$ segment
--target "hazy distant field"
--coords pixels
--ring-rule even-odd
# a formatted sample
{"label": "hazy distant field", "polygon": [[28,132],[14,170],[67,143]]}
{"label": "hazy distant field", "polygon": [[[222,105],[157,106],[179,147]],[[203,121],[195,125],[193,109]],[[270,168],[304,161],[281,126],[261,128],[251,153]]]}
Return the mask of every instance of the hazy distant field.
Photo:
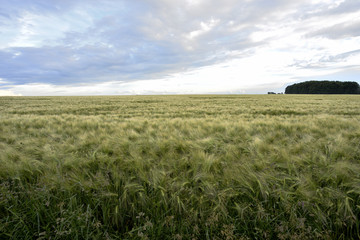
{"label": "hazy distant field", "polygon": [[26,239],[262,239],[360,239],[360,96],[323,95],[194,95],[190,96],[39,97],[0,97],[0,239]]}

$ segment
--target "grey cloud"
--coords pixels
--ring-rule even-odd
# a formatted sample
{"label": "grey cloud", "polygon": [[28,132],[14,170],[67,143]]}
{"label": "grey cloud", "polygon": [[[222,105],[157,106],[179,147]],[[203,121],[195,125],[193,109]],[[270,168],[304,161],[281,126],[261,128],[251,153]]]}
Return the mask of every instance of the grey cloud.
{"label": "grey cloud", "polygon": [[[307,61],[299,60],[294,62],[294,63],[288,66],[293,67],[294,67],[306,69],[319,69],[327,67],[328,62],[329,63],[342,62],[346,60],[347,58],[360,54],[360,49],[358,49],[353,51],[341,53],[336,55],[324,56],[319,59],[315,61]],[[348,66],[348,68],[352,68],[355,66]]]}
{"label": "grey cloud", "polygon": [[[47,46],[32,48],[10,48],[0,52],[0,77],[9,81],[13,84],[48,83],[59,85],[64,84],[97,82],[108,80],[129,81],[133,80],[157,78],[188,69],[209,65],[235,57],[239,58],[252,54],[254,48],[268,43],[264,42],[255,42],[250,38],[251,34],[259,30],[258,25],[268,26],[270,24],[277,25],[300,15],[306,7],[303,1],[273,0],[256,0],[250,1],[228,0],[219,1],[209,0],[202,1],[199,5],[189,5],[184,1],[150,0],[125,1],[67,0],[55,0],[50,2],[46,0],[33,1],[27,0],[5,1],[0,12],[13,19],[19,18],[24,10],[38,14],[47,14],[61,17],[63,13],[82,6],[84,11],[95,12],[94,16],[91,20],[93,25],[79,32],[70,29],[65,33],[65,37],[57,40],[57,45],[51,47]],[[349,7],[343,5],[344,11]],[[349,27],[348,31],[355,30]]]}
{"label": "grey cloud", "polygon": [[[177,60],[173,56],[163,49],[156,46],[146,46],[143,52],[136,50],[132,52],[109,48],[105,46],[99,46],[87,45],[77,49],[66,47],[21,48],[12,48],[11,51],[0,51],[0,77],[11,81],[12,84],[42,83],[61,84],[65,84],[87,82],[98,82],[106,80],[135,80],[155,77],[160,73],[164,74],[164,71],[177,67]],[[151,56],[157,56],[152,59]]]}
{"label": "grey cloud", "polygon": [[[38,49],[34,51],[44,51],[43,58],[37,58],[28,49],[18,61],[22,58],[27,60],[31,58],[39,64],[30,68],[35,69],[44,68],[43,72],[32,72],[36,76],[36,80],[42,82],[52,81],[52,83],[65,84],[71,81],[90,81],[90,76],[102,76],[113,77],[120,80],[143,79],[148,79],[159,77],[186,69],[215,63],[230,57],[226,53],[230,51],[244,51],[261,43],[253,43],[249,38],[249,34],[258,29],[250,26],[244,28],[239,32],[232,32],[225,16],[220,16],[219,24],[206,33],[192,41],[187,39],[183,35],[201,28],[201,21],[205,22],[213,17],[198,16],[199,20],[186,16],[182,20],[180,15],[188,13],[178,10],[178,18],[168,14],[161,8],[157,12],[153,9],[143,8],[134,5],[132,11],[119,16],[106,16],[94,22],[94,26],[83,32],[69,32],[62,41],[65,46],[67,46],[66,50],[56,50],[58,48]],[[49,67],[49,63],[43,60],[47,56],[59,54],[57,61],[59,66]],[[67,64],[74,55],[78,60]],[[157,38],[157,33],[170,35]],[[187,50],[186,46],[192,46],[193,50]],[[67,78],[67,74],[72,73],[72,78]],[[189,20],[192,24],[188,25],[185,20]],[[231,10],[228,6],[229,9],[220,11],[226,12]],[[98,79],[103,82],[103,77]],[[175,4],[172,9],[176,9]],[[214,11],[218,8],[214,6]],[[25,58],[26,54],[30,55]]]}
{"label": "grey cloud", "polygon": [[340,4],[337,8],[332,9],[327,12],[327,14],[335,15],[336,14],[340,14],[356,12],[360,10],[360,1],[356,0],[346,0]]}
{"label": "grey cloud", "polygon": [[360,1],[356,0],[345,0],[345,1],[341,3],[336,7],[329,8],[329,3],[325,3],[309,4],[299,5],[301,6],[296,15],[298,19],[303,20],[310,19],[314,17],[316,18],[323,17],[338,17],[339,15],[352,13],[356,12],[360,10]]}
{"label": "grey cloud", "polygon": [[[279,20],[279,12],[285,9],[294,7],[294,3],[289,3],[289,1],[244,1],[226,0],[224,1],[203,1],[201,5],[188,6],[185,1],[181,2],[169,1],[147,1],[152,8],[143,17],[144,24],[141,29],[148,38],[157,41],[163,41],[180,50],[182,55],[190,61],[194,61],[193,57],[197,56],[197,60],[200,61],[211,56],[226,56],[222,53],[229,51],[242,51],[265,43],[255,43],[250,37],[251,33],[258,31],[257,24],[267,24],[272,21],[275,22]],[[215,22],[213,27],[209,31],[205,31],[192,39],[187,38],[191,32],[202,31],[202,25],[211,24],[211,20]]]}
{"label": "grey cloud", "polygon": [[355,50],[339,54],[338,54],[334,56],[330,56],[322,59],[321,61],[324,62],[332,62],[343,61],[352,56],[354,56],[360,54],[360,49],[356,49],[358,50]]}
{"label": "grey cloud", "polygon": [[[304,9],[300,11],[301,15],[299,17],[302,21],[314,19],[314,20],[324,18],[330,18],[335,19],[342,15],[347,14],[351,14],[356,12],[360,12],[360,1],[356,0],[345,0],[344,2],[340,3],[337,7],[329,8],[328,4],[323,3],[318,5],[317,7],[313,6],[309,6],[308,10]],[[346,37],[355,37],[360,36],[360,21],[355,20],[353,21],[339,23],[329,27],[326,27],[315,30],[311,29],[307,29],[305,37],[309,38],[314,37],[325,37],[331,39],[340,39]],[[304,31],[304,28],[300,29],[296,29],[298,30]],[[318,9],[314,13],[313,9]]]}
{"label": "grey cloud", "polygon": [[320,36],[332,39],[340,39],[346,37],[355,37],[360,36],[360,21],[356,21],[352,22],[337,24],[333,26],[315,31],[308,34],[307,33],[307,37],[316,37]]}

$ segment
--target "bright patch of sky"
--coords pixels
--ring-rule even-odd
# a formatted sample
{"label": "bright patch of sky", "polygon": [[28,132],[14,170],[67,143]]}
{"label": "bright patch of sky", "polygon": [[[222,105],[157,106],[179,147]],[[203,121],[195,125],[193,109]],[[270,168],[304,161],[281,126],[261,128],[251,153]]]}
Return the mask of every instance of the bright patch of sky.
{"label": "bright patch of sky", "polygon": [[292,1],[278,0],[269,1],[265,0],[184,0],[180,1],[160,0],[138,0],[134,1],[116,0],[97,1],[93,0],[22,0],[0,1],[0,95],[80,95],[135,94],[185,94],[208,93],[265,93],[269,91],[283,91],[287,85],[304,80],[321,80],[360,81],[360,2],[356,0],[296,0]]}

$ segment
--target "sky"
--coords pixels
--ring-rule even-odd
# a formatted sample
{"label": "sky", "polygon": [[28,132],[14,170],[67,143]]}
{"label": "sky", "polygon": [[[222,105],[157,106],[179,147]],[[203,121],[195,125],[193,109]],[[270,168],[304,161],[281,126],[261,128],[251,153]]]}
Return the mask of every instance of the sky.
{"label": "sky", "polygon": [[286,86],[300,81],[315,80],[360,81],[360,0],[152,0],[0,0],[0,96],[11,95],[36,96],[89,95],[181,94],[262,94],[270,91],[283,92]]}

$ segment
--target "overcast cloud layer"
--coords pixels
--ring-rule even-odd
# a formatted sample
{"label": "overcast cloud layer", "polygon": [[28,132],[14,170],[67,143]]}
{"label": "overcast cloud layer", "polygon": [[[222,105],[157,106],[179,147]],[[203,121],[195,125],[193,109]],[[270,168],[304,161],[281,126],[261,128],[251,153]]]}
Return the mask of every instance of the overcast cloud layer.
{"label": "overcast cloud layer", "polygon": [[213,0],[185,0],[181,1],[165,0],[51,0],[0,0],[0,95],[95,95],[118,94],[166,94],[189,93],[264,93],[268,91],[284,91],[285,86],[298,81],[323,79],[360,82],[360,0],[354,0]]}

